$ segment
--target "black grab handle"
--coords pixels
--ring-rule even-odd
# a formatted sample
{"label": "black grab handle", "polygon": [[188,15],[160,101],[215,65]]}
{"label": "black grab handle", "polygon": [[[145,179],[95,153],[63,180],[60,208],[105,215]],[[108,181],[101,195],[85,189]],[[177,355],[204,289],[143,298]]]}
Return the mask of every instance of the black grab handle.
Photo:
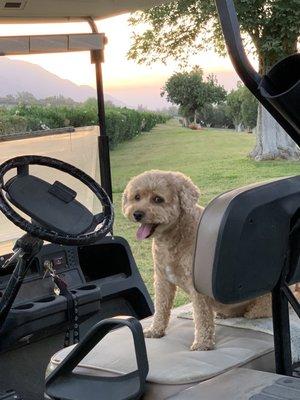
{"label": "black grab handle", "polygon": [[[146,379],[149,369],[145,343],[142,327],[139,321],[133,317],[127,316],[121,316],[103,320],[94,326],[83,339],[66,357],[46,379],[46,393],[52,399],[84,400],[88,399],[107,400],[122,400],[139,399],[144,392]],[[137,370],[124,375],[113,377],[90,376],[72,373],[84,357],[112,330],[120,327],[128,327],[132,333],[136,356],[137,366]]]}

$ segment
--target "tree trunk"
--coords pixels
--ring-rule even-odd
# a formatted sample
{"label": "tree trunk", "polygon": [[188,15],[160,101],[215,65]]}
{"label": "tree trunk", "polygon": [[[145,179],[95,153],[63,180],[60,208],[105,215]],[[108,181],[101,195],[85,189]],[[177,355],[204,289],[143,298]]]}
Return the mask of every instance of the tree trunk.
{"label": "tree trunk", "polygon": [[[292,160],[300,160],[300,150],[296,143],[290,138],[284,130],[263,106],[259,103],[256,132],[256,146],[249,155],[252,158],[258,161],[263,160],[281,159]],[[271,54],[262,54],[258,49],[259,61],[259,73],[262,75],[266,73],[278,61],[278,58],[273,58]],[[293,41],[290,39],[283,42],[283,53],[287,56],[297,52],[297,46],[298,36],[296,35]]]}
{"label": "tree trunk", "polygon": [[235,131],[240,133],[241,132],[243,131],[243,126],[242,122],[235,120],[237,121],[233,121],[235,129]]}
{"label": "tree trunk", "polygon": [[182,124],[184,127],[188,127],[189,124],[188,119],[187,117],[181,117]]}
{"label": "tree trunk", "polygon": [[239,133],[243,131],[243,123],[241,122],[237,125],[236,130],[238,133]]}
{"label": "tree trunk", "polygon": [[258,115],[256,131],[256,146],[250,154],[250,157],[257,161],[278,159],[295,160],[295,161],[300,159],[300,149],[296,144],[265,108],[259,103],[258,111]]}
{"label": "tree trunk", "polygon": [[194,119],[193,123],[196,124],[197,124],[197,111],[195,111],[194,114]]}

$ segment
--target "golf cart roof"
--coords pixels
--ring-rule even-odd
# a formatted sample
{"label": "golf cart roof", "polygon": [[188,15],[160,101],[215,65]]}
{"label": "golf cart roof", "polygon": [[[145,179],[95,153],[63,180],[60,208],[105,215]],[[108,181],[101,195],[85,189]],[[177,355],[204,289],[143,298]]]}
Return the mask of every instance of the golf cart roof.
{"label": "golf cart roof", "polygon": [[164,0],[128,0],[124,1],[114,0],[29,0],[0,0],[0,19],[1,23],[47,22],[57,22],[65,20],[77,20],[88,17],[95,19],[102,19],[124,13],[131,12],[141,9],[150,8],[164,2]]}

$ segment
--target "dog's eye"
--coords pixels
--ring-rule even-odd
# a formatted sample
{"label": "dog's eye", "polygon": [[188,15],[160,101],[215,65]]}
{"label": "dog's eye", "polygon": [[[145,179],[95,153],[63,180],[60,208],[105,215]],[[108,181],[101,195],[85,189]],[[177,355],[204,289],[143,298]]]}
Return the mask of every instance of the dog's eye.
{"label": "dog's eye", "polygon": [[160,204],[164,202],[164,199],[163,198],[159,196],[155,196],[153,199],[153,200],[156,204]]}
{"label": "dog's eye", "polygon": [[135,200],[138,201],[140,200],[140,195],[138,194],[135,195]]}

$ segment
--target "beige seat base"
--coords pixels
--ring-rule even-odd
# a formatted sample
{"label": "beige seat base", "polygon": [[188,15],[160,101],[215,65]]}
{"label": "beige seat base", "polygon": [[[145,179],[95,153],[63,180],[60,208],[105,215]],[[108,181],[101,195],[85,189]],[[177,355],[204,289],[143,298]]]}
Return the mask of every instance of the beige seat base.
{"label": "beige seat base", "polygon": [[[190,395],[197,396],[198,391],[200,390],[205,383],[214,383],[219,376],[227,375],[229,373],[226,373],[214,378],[201,382],[186,384],[171,385],[169,384],[160,384],[147,381],[145,393],[142,400],[156,400],[173,399],[173,395],[175,400],[180,399],[181,394],[185,396]],[[258,358],[244,365],[246,371],[250,371],[250,375],[254,371],[258,370],[261,371],[266,371],[269,367],[273,368],[274,353],[273,352]],[[109,377],[120,375],[115,373],[102,371],[95,369],[89,369],[78,367],[74,372],[81,374],[87,374],[90,376],[105,376]],[[49,363],[48,372],[54,369],[57,363]],[[228,376],[234,376],[243,368],[239,368],[232,370],[233,374]],[[207,397],[208,400],[218,400],[218,398],[212,397]],[[193,392],[188,391],[186,390],[195,387]],[[268,377],[270,375],[279,377],[274,374],[267,373]],[[183,400],[190,398],[188,397],[183,397]],[[233,396],[231,399],[236,400]],[[263,372],[259,372],[261,375]],[[194,399],[192,396],[191,399]],[[198,399],[196,396],[195,399]],[[204,396],[203,399],[206,399]]]}
{"label": "beige seat base", "polygon": [[[214,351],[199,351],[193,352],[188,349],[193,340],[194,328],[193,321],[176,317],[183,312],[187,312],[191,306],[187,305],[173,310],[169,328],[165,337],[160,339],[146,339],[146,343],[150,369],[148,375],[144,400],[159,400],[178,395],[193,386],[209,381],[213,378],[240,367],[268,371],[274,371],[273,337],[267,334],[250,330],[221,326],[217,327],[217,345]],[[110,334],[98,345],[92,351],[80,364],[75,372],[96,376],[112,376],[121,375],[136,369],[136,364],[131,336],[126,329],[120,329]],[[50,371],[60,363],[72,349],[72,347],[62,350],[54,355],[49,366]],[[143,326],[147,326],[151,323],[152,317],[142,321]]]}
{"label": "beige seat base", "polygon": [[[190,351],[194,336],[194,325],[192,320],[177,318],[178,314],[191,306],[187,305],[173,310],[171,320],[166,335],[159,339],[146,339],[146,344],[149,363],[149,372],[147,381],[152,383],[166,385],[184,385],[204,381],[232,369],[259,361],[261,363],[264,358],[273,351],[273,336],[251,330],[220,326],[216,327],[216,349],[209,351]],[[120,374],[126,374],[136,369],[136,363],[131,334],[128,329],[124,328],[110,333],[81,361],[80,366],[88,372],[92,370]],[[51,363],[58,364],[73,348],[68,348],[62,350],[52,357]],[[151,318],[142,321],[143,326],[147,327],[151,322]],[[273,367],[269,365],[265,368],[269,370]]]}

